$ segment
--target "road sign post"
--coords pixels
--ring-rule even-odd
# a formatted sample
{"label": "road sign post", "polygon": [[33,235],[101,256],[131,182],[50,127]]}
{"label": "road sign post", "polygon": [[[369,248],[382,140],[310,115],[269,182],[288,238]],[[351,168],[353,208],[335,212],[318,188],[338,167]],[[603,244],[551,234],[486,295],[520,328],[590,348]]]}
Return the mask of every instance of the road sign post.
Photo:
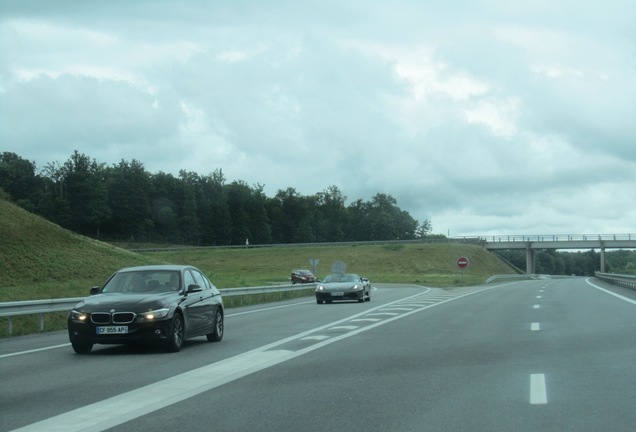
{"label": "road sign post", "polygon": [[464,281],[464,270],[468,267],[469,263],[469,262],[468,258],[462,256],[458,258],[457,257],[456,263],[460,270],[461,270],[462,279],[461,283],[463,287]]}

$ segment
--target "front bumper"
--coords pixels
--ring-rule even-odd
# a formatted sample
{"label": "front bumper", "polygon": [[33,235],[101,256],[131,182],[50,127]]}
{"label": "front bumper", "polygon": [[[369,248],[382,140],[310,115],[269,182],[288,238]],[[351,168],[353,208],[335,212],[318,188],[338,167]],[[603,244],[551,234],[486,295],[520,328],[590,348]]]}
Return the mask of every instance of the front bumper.
{"label": "front bumper", "polygon": [[[150,322],[138,323],[134,322],[126,325],[128,333],[122,334],[97,334],[97,325],[89,322],[85,323],[77,323],[71,320],[68,321],[68,332],[70,342],[87,342],[95,344],[123,344],[146,341],[160,341],[167,340],[170,334],[172,323],[172,319]],[[117,327],[109,325],[104,327]]]}
{"label": "front bumper", "polygon": [[317,300],[324,301],[342,301],[349,300],[347,301],[358,300],[363,299],[364,294],[364,290],[359,290],[357,291],[338,291],[338,293],[342,295],[336,295],[335,296],[336,292],[324,291],[316,291],[315,294]]}

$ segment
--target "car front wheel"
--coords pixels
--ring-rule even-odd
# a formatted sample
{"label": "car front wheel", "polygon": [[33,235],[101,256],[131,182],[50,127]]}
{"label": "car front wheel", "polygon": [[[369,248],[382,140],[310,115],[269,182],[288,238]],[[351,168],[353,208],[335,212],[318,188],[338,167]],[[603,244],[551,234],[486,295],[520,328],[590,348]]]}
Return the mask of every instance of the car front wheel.
{"label": "car front wheel", "polygon": [[74,351],[78,354],[88,354],[92,351],[93,344],[89,342],[72,342],[72,347]]}
{"label": "car front wheel", "polygon": [[177,352],[181,350],[183,342],[184,334],[184,328],[183,319],[180,313],[175,313],[173,318],[172,325],[169,338],[167,342],[166,350],[169,352]]}
{"label": "car front wheel", "polygon": [[208,341],[213,342],[218,342],[222,340],[224,333],[224,319],[223,314],[221,310],[217,310],[215,316],[214,331],[206,335]]}

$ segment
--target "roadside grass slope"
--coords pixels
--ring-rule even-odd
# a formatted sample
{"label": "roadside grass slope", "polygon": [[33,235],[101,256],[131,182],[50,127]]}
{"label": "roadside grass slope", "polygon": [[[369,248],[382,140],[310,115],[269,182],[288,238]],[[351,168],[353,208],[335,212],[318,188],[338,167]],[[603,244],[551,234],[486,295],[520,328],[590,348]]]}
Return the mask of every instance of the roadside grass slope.
{"label": "roadside grass slope", "polygon": [[[89,287],[102,284],[108,276],[119,268],[140,265],[169,263],[194,265],[204,271],[218,288],[229,288],[290,283],[290,271],[295,268],[311,268],[309,260],[318,260],[316,274],[320,278],[331,272],[332,265],[338,261],[344,262],[348,271],[368,277],[372,283],[401,283],[450,288],[459,286],[480,284],[493,274],[515,273],[512,268],[479,246],[463,244],[404,244],[305,246],[218,248],[178,248],[138,252],[78,235],[33,214],[0,197],[0,302],[81,297],[87,296]],[[38,332],[37,317],[16,317],[11,319],[0,317],[0,337]],[[46,330],[65,329],[65,313],[45,315]],[[468,257],[471,265],[462,272],[457,268],[456,259],[460,256]],[[258,298],[250,296],[249,303],[276,300],[280,298]],[[229,297],[227,304],[231,307],[238,297]],[[311,295],[311,290],[298,295]]]}

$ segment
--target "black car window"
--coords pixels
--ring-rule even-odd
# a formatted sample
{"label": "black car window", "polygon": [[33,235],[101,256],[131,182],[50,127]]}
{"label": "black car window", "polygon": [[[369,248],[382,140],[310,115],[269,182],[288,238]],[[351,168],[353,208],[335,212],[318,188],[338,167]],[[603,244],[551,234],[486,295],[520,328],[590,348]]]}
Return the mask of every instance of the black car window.
{"label": "black car window", "polygon": [[209,286],[207,286],[202,275],[197,271],[193,270],[191,270],[191,272],[196,282],[195,283],[199,285],[202,289],[209,289]]}
{"label": "black car window", "polygon": [[186,290],[190,285],[197,283],[194,278],[191,272],[190,271],[186,271],[184,274]]}
{"label": "black car window", "polygon": [[208,278],[204,275],[206,274],[201,273],[201,276],[205,284],[205,288],[207,289],[211,289],[212,287],[212,285]]}

